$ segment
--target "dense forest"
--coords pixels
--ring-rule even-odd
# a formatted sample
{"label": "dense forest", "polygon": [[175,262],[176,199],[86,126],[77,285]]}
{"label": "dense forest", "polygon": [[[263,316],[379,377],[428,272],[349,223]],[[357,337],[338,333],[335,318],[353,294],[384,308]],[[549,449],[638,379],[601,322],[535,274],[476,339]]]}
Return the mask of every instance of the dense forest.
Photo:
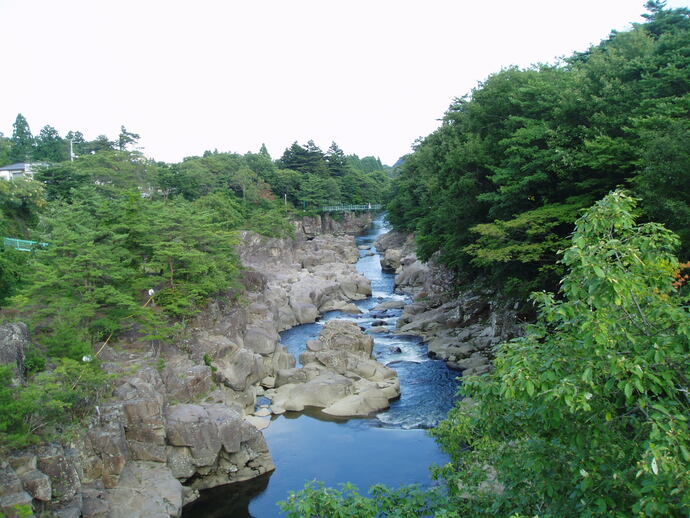
{"label": "dense forest", "polygon": [[80,132],[69,132],[64,138],[48,125],[34,138],[23,115],[16,117],[12,138],[0,138],[0,165],[30,162],[36,170],[32,178],[0,179],[0,236],[36,241],[33,252],[19,251],[0,240],[0,315],[4,321],[27,321],[36,345],[28,351],[27,364],[32,382],[25,387],[11,385],[12,369],[0,368],[0,443],[23,444],[34,441],[53,423],[77,415],[99,396],[98,385],[105,380],[94,355],[101,343],[127,336],[156,343],[184,333],[185,322],[213,298],[235,299],[241,295],[240,264],[236,251],[238,230],[251,230],[269,236],[282,237],[294,234],[293,220],[317,213],[322,205],[345,203],[381,203],[389,191],[390,175],[378,158],[346,155],[334,142],[325,153],[311,141],[305,147],[295,143],[275,162],[263,145],[258,153],[235,154],[212,151],[173,164],[151,161],[136,149],[139,136],[123,128],[115,141],[102,136],[87,142]]}
{"label": "dense forest", "polygon": [[373,487],[368,497],[349,484],[340,489],[310,485],[281,504],[290,517],[434,516],[443,518],[508,516],[515,517],[685,517],[690,515],[690,329],[688,275],[690,248],[690,9],[666,9],[663,1],[649,1],[645,21],[557,64],[506,69],[489,77],[468,95],[452,103],[439,129],[419,142],[394,182],[389,216],[396,229],[415,232],[419,256],[436,259],[454,269],[460,283],[483,282],[520,296],[539,289],[531,297],[539,314],[524,336],[498,346],[492,374],[463,378],[462,399],[433,433],[451,460],[434,471],[441,485],[431,489]]}
{"label": "dense forest", "polygon": [[686,10],[665,10],[662,3],[650,2],[646,22],[626,32],[614,33],[600,44],[554,65],[540,65],[524,70],[510,67],[490,76],[470,94],[451,103],[439,129],[419,142],[403,165],[390,208],[390,219],[396,228],[416,232],[419,255],[426,260],[434,255],[467,279],[482,274],[500,286],[527,294],[533,289],[554,289],[565,270],[557,261],[579,213],[616,187],[625,187],[639,197],[644,220],[661,222],[681,237],[680,257],[690,258],[690,191],[687,187],[690,164],[690,120],[688,116],[690,105],[690,35]]}

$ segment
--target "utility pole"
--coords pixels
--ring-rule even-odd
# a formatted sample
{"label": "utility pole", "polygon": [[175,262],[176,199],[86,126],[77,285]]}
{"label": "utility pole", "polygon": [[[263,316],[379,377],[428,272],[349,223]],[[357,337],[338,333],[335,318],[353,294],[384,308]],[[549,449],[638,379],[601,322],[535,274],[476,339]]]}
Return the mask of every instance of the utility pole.
{"label": "utility pole", "polygon": [[71,139],[69,140],[70,144],[70,161],[73,162],[74,160],[73,144],[73,140]]}

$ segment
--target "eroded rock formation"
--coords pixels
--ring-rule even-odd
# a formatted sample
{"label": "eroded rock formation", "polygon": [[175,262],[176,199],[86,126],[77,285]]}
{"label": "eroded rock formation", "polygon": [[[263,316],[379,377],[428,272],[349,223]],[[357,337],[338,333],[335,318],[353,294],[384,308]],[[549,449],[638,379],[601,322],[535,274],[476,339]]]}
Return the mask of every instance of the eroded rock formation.
{"label": "eroded rock formation", "polygon": [[[60,517],[179,516],[182,506],[197,497],[198,490],[248,479],[275,469],[261,432],[256,428],[264,423],[254,414],[257,395],[274,388],[281,374],[295,367],[295,360],[279,342],[279,332],[298,324],[312,322],[324,311],[335,309],[358,311],[352,302],[371,295],[370,283],[353,267],[358,257],[353,237],[345,235],[318,236],[322,230],[361,230],[370,221],[369,217],[346,217],[341,221],[325,218],[298,224],[298,239],[275,239],[244,232],[238,251],[247,270],[243,273],[246,290],[238,304],[216,300],[188,326],[186,336],[175,344],[123,342],[116,347],[104,346],[99,357],[105,370],[119,376],[113,399],[100,404],[83,434],[62,444],[50,444],[15,452],[0,464],[0,511],[11,517],[16,505],[33,505]],[[361,414],[385,404],[377,394],[394,394],[397,378],[358,351],[364,338],[357,336],[354,351],[324,351],[313,345],[314,365],[330,383],[340,376],[341,396],[358,398],[347,406]],[[18,382],[22,382],[24,351],[29,338],[24,325],[14,325],[3,332],[2,361],[16,366]]]}
{"label": "eroded rock formation", "polygon": [[465,375],[486,373],[490,370],[494,347],[498,344],[521,334],[524,321],[530,317],[530,308],[522,301],[508,298],[477,281],[463,290],[457,291],[452,272],[434,260],[424,263],[418,259],[415,253],[414,236],[397,232],[392,232],[380,236],[375,245],[382,254],[381,264],[383,268],[396,273],[395,284],[397,289],[412,296],[414,302],[407,305],[397,323],[397,332],[421,336],[428,345],[429,355],[445,360],[450,367],[461,370]]}
{"label": "eroded rock formation", "polygon": [[281,413],[287,410],[300,411],[307,407],[317,407],[327,414],[337,416],[365,416],[387,408],[390,400],[400,396],[400,387],[397,373],[372,358],[373,338],[363,333],[357,325],[349,321],[333,320],[326,323],[317,340],[307,342],[307,350],[299,356],[304,367],[280,370],[275,381],[276,389],[266,394],[272,398],[273,413]]}

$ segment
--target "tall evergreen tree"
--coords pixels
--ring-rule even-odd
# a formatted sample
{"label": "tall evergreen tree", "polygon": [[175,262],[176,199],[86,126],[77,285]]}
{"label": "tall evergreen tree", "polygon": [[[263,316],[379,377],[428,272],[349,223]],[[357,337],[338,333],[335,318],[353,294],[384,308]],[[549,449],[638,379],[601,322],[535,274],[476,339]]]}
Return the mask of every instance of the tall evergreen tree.
{"label": "tall evergreen tree", "polygon": [[36,144],[34,154],[34,158],[38,160],[42,160],[50,162],[60,162],[66,160],[69,154],[69,143],[62,138],[54,127],[46,124],[41,130],[36,140]]}
{"label": "tall evergreen tree", "polygon": [[336,143],[332,142],[326,153],[325,158],[327,164],[329,175],[337,177],[342,177],[347,173],[349,168],[346,159],[344,152],[340,149]]}
{"label": "tall evergreen tree", "polygon": [[19,112],[13,125],[12,144],[12,148],[10,152],[10,160],[13,162],[27,162],[32,161],[34,149],[34,139],[32,135],[26,118]]}
{"label": "tall evergreen tree", "polygon": [[124,125],[123,125],[119,134],[117,144],[119,151],[125,151],[128,145],[137,145],[140,135],[135,133],[129,132],[126,129]]}

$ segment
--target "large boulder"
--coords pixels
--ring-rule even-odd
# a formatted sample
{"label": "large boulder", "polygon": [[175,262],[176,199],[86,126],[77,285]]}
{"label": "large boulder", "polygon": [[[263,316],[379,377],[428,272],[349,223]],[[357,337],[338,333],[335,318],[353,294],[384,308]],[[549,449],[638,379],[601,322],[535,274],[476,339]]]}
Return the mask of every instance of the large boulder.
{"label": "large boulder", "polygon": [[236,347],[233,351],[214,359],[213,363],[217,370],[217,374],[220,381],[232,389],[238,391],[244,391],[265,377],[264,364],[259,354],[244,348]]}
{"label": "large boulder", "polygon": [[402,250],[394,248],[389,248],[391,249],[386,250],[380,261],[382,269],[389,272],[396,272],[400,268],[402,256]]}
{"label": "large boulder", "polygon": [[37,469],[49,477],[51,488],[51,496],[52,503],[57,506],[69,506],[76,499],[80,499],[81,480],[74,457],[67,452],[63,447],[57,444],[42,445],[36,449],[37,459]]}
{"label": "large boulder", "polygon": [[165,464],[143,461],[129,462],[123,472],[118,487],[107,491],[107,500],[110,518],[155,517],[180,517],[183,501],[183,486],[172,474],[170,470]]}
{"label": "large boulder", "polygon": [[169,406],[166,410],[168,449],[168,465],[176,477],[185,480],[193,489],[197,490],[249,479],[274,469],[273,462],[264,439],[260,432],[243,418],[239,413],[222,405],[201,405],[183,404]]}
{"label": "large boulder", "polygon": [[212,370],[210,366],[206,365],[196,365],[189,359],[185,357],[174,360],[167,365],[161,374],[162,379],[165,385],[167,394],[170,400],[181,402],[191,402],[210,392],[213,388],[215,384],[212,378]]}
{"label": "large boulder", "polygon": [[22,506],[31,505],[32,500],[32,496],[24,490],[20,479],[10,465],[6,462],[0,462],[0,512],[5,516],[13,518],[20,516],[17,507]]}
{"label": "large boulder", "polygon": [[299,356],[304,367],[279,370],[275,380],[276,391],[273,395],[273,413],[280,413],[285,410],[300,411],[307,407],[323,408],[325,413],[338,416],[365,416],[387,408],[390,400],[400,396],[399,381],[395,372],[372,358],[373,338],[365,334],[355,323],[342,320],[331,320],[325,324],[317,340],[310,340],[307,344],[307,350]]}
{"label": "large boulder", "polygon": [[11,323],[0,326],[0,365],[11,365],[15,375],[15,382],[22,383],[25,381],[25,367],[26,351],[30,344],[30,339],[27,325],[21,322]]}
{"label": "large boulder", "polygon": [[321,331],[318,340],[308,342],[307,347],[309,351],[316,352],[325,350],[338,351],[344,351],[367,358],[371,357],[374,342],[373,338],[363,333],[360,327],[353,322],[342,320],[331,320],[326,323]]}
{"label": "large boulder", "polygon": [[344,376],[334,373],[326,373],[318,376],[304,383],[282,385],[278,388],[273,400],[273,406],[290,411],[301,411],[308,407],[315,407],[324,408],[354,393],[354,384],[352,380]]}

